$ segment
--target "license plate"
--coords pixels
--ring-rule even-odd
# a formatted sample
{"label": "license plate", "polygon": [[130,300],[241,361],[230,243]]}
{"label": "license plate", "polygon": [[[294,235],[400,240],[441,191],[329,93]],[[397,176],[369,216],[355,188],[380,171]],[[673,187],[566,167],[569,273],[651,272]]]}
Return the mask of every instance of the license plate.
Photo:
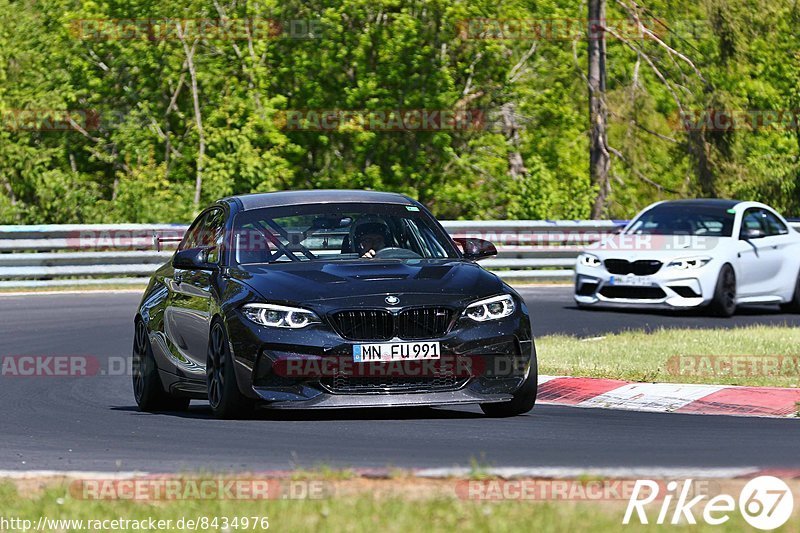
{"label": "license plate", "polygon": [[381,361],[440,359],[440,346],[439,342],[413,342],[411,343],[390,343],[362,344],[353,346],[353,360],[358,363],[362,362]]}
{"label": "license plate", "polygon": [[610,285],[614,285],[617,286],[621,285],[628,286],[635,286],[646,287],[653,286],[653,282],[649,277],[645,276],[635,276],[631,275],[629,276],[612,276],[610,280]]}

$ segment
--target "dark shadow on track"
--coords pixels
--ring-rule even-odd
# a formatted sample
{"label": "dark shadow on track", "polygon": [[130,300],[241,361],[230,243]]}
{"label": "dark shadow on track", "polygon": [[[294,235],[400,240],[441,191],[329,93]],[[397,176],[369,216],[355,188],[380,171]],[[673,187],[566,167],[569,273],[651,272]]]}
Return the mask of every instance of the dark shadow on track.
{"label": "dark shadow on track", "polygon": [[[450,420],[487,418],[482,413],[471,412],[442,408],[420,407],[365,408],[331,409],[270,409],[266,407],[261,407],[239,419],[244,420],[285,421],[371,421],[414,420]],[[146,416],[151,415],[195,419],[214,419],[210,409],[206,404],[192,405],[188,411],[182,412],[178,411],[155,413],[148,413],[140,412],[136,406],[111,406],[110,411],[125,411]]]}

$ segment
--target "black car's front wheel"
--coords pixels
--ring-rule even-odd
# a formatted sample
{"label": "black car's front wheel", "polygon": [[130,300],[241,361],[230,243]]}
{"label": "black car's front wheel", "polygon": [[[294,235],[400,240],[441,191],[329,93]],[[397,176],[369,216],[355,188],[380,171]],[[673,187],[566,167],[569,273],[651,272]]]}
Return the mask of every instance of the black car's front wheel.
{"label": "black car's front wheel", "polygon": [[132,381],[135,399],[140,410],[147,412],[172,411],[182,411],[188,408],[191,399],[172,396],[164,390],[152,350],[146,324],[141,320],[136,320],[132,364]]}
{"label": "black car's front wheel", "polygon": [[252,401],[241,394],[236,381],[234,363],[230,350],[226,332],[222,323],[217,321],[213,324],[210,332],[206,372],[207,376],[208,399],[213,413],[217,418],[226,419],[236,418],[250,411],[254,405]]}
{"label": "black car's front wheel", "polygon": [[522,384],[518,390],[514,393],[511,401],[496,403],[488,403],[479,405],[486,416],[498,418],[518,416],[526,413],[532,410],[535,404],[538,390],[538,368],[536,354],[534,350],[528,371]]}

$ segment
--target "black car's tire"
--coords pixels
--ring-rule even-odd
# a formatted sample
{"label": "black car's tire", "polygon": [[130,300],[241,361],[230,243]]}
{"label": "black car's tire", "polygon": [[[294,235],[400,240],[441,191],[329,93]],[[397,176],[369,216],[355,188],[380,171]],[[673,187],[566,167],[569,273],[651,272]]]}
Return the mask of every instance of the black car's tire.
{"label": "black car's tire", "polygon": [[535,404],[538,390],[538,367],[536,355],[534,347],[529,373],[523,384],[513,395],[513,400],[499,403],[491,403],[479,404],[485,415],[495,418],[501,418],[517,416],[524,414],[532,410]]}
{"label": "black car's tire", "polygon": [[221,419],[230,419],[237,418],[249,413],[254,406],[254,402],[241,394],[236,380],[234,364],[230,351],[227,335],[223,324],[216,320],[212,325],[210,333],[206,371],[207,377],[208,399],[214,416]]}
{"label": "black car's tire", "polygon": [[136,320],[132,364],[132,381],[135,399],[140,410],[144,412],[179,411],[185,411],[190,403],[190,399],[172,396],[164,390],[152,350],[146,326],[142,320]]}
{"label": "black car's tire", "polygon": [[709,305],[709,309],[712,314],[719,317],[730,317],[736,312],[736,293],[737,293],[735,272],[730,264],[725,264],[720,270],[719,276],[717,281],[713,298]]}
{"label": "black car's tire", "polygon": [[792,300],[789,302],[780,305],[781,310],[787,313],[800,313],[800,273],[796,282]]}

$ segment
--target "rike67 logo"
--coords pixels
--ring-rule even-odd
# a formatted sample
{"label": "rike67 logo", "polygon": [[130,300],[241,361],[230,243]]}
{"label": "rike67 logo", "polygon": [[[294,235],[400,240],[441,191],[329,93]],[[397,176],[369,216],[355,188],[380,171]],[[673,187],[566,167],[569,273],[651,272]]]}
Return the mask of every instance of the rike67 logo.
{"label": "rike67 logo", "polygon": [[[749,525],[760,530],[773,530],[785,524],[792,514],[794,504],[792,491],[786,483],[780,479],[772,476],[760,476],[749,481],[742,489],[737,500],[728,494],[720,494],[709,498],[709,495],[699,495],[689,499],[692,492],[692,479],[687,479],[681,485],[676,481],[667,482],[665,494],[659,494],[663,485],[651,480],[637,480],[630,498],[622,523],[627,524],[636,519],[642,524],[648,524],[651,519],[655,518],[653,523],[660,524],[669,523],[675,525],[680,523],[697,524],[696,512],[708,525],[721,525],[728,521],[738,505],[738,511]],[[650,508],[651,513],[648,517],[648,505],[658,502]],[[652,512],[658,509],[658,514],[653,518]]]}

